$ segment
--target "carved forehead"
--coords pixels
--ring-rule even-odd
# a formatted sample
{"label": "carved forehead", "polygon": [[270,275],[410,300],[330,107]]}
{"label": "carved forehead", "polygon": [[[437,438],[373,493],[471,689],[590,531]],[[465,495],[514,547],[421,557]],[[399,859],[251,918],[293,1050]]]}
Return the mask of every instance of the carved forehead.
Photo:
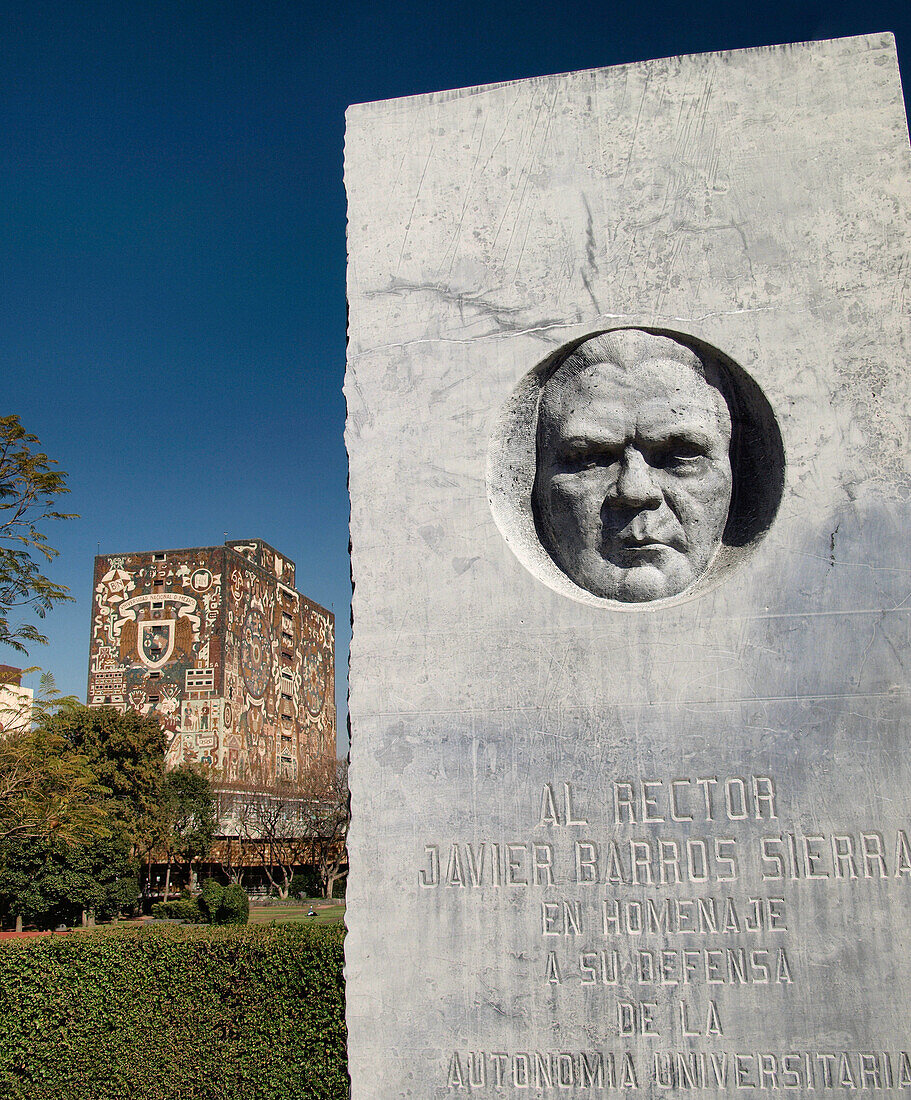
{"label": "carved forehead", "polygon": [[699,416],[713,410],[719,428],[729,436],[731,428],[730,412],[721,385],[720,373],[713,363],[705,363],[690,349],[669,338],[638,330],[618,330],[592,338],[573,350],[544,385],[541,396],[539,428],[548,433],[560,421],[575,414],[585,418],[588,413],[596,415],[598,407],[648,406],[654,411],[665,405],[669,419],[688,413]]}

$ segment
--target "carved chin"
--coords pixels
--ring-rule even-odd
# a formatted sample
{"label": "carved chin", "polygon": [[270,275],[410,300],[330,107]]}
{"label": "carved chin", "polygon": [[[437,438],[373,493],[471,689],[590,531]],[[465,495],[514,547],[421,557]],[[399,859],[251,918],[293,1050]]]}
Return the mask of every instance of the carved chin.
{"label": "carved chin", "polygon": [[624,570],[618,582],[616,593],[612,598],[624,602],[643,602],[672,597],[681,593],[691,584],[694,579],[692,572],[689,568],[674,576],[669,576],[660,569],[652,565],[641,565]]}
{"label": "carved chin", "polygon": [[601,598],[630,603],[637,603],[669,598],[681,594],[693,583],[697,576],[692,563],[685,555],[669,549],[659,559],[624,565],[613,564],[591,551],[588,561],[583,560],[561,566],[570,578],[581,587]]}

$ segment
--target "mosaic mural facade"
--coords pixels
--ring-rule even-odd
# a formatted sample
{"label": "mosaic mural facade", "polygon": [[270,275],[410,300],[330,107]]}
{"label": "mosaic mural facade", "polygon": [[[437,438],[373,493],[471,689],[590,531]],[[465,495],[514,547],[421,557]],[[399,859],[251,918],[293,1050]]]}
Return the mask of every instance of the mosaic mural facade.
{"label": "mosaic mural facade", "polygon": [[261,540],[229,541],[224,546],[102,556],[96,557],[87,703],[157,714],[168,734],[167,765],[196,761],[213,767],[223,783],[260,785],[282,774],[294,778],[314,756],[335,755],[334,615],[295,590],[295,565]]}

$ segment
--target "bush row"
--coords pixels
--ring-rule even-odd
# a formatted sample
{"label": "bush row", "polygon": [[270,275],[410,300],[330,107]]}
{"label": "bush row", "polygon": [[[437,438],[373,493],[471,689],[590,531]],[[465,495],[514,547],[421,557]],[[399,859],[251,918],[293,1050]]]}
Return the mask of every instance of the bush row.
{"label": "bush row", "polygon": [[226,887],[217,881],[211,879],[206,881],[199,896],[192,898],[178,898],[172,901],[155,903],[152,907],[152,915],[157,918],[175,919],[198,923],[208,923],[222,925],[242,925],[247,923],[249,916],[249,898],[241,886],[233,884]]}
{"label": "bush row", "polygon": [[195,898],[178,898],[165,902],[157,902],[152,905],[151,912],[155,918],[164,919],[183,920],[198,923],[202,920],[200,908]]}
{"label": "bush row", "polygon": [[344,1100],[347,1094],[341,928],[286,924],[243,928],[196,928],[173,926],[99,931],[8,942],[0,945],[0,1095],[6,1100],[120,1100],[126,1096],[140,1100]]}

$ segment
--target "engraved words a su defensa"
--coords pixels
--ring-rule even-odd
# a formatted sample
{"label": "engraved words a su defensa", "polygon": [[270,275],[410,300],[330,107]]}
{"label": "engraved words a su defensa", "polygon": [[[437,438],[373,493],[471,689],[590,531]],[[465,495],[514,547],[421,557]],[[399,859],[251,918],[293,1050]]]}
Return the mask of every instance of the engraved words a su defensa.
{"label": "engraved words a su defensa", "polygon": [[[616,778],[597,799],[557,779],[542,786],[528,836],[425,843],[416,874],[424,891],[528,891],[539,943],[537,978],[556,995],[575,987],[605,998],[605,1041],[635,1042],[635,1048],[574,1051],[453,1051],[447,1056],[446,1081],[450,1088],[552,1088],[635,1089],[646,1083],[673,1089],[911,1089],[911,1057],[907,1051],[754,1051],[720,1048],[733,1042],[717,999],[720,988],[792,986],[802,980],[789,934],[798,932],[788,899],[795,882],[804,890],[891,882],[911,884],[911,828],[883,829],[874,824],[809,832],[788,825],[776,781],[770,775]],[[643,1063],[642,1044],[652,1053]],[[707,1050],[691,1049],[701,1039]]]}

